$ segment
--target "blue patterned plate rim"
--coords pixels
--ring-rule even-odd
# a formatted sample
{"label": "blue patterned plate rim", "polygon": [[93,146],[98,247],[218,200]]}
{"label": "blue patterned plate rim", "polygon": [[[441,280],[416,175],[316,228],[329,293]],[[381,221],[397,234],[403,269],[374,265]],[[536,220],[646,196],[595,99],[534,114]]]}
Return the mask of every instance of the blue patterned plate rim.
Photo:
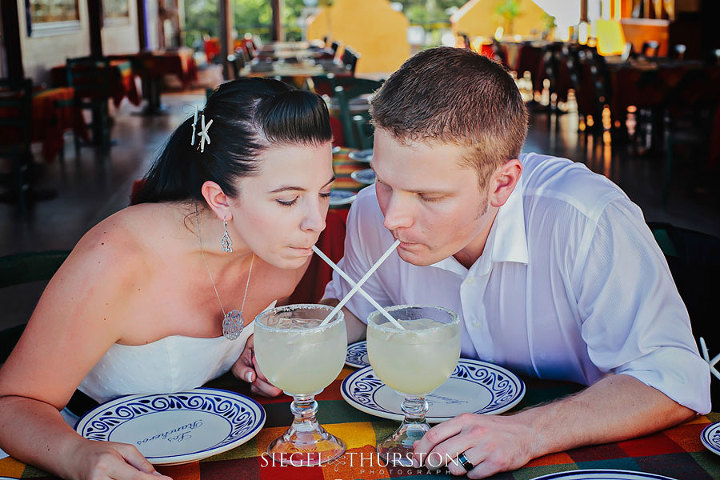
{"label": "blue patterned plate rim", "polygon": [[[486,374],[490,373],[504,377],[503,385],[505,385],[502,398],[470,413],[485,414],[497,414],[502,413],[512,408],[520,402],[524,396],[526,388],[524,382],[512,372],[502,367],[483,361],[474,359],[460,358],[456,367],[448,380],[464,381],[471,386],[485,388],[493,398],[492,390],[472,376],[471,371],[476,375],[481,371]],[[403,417],[400,408],[400,400],[395,411],[389,410],[376,403],[375,397],[383,388],[390,389],[375,377],[371,366],[367,366],[348,375],[341,384],[341,394],[348,403],[359,410],[374,416],[395,420],[402,421]],[[438,423],[449,420],[452,416],[437,416],[427,415],[426,420],[430,423]],[[362,386],[363,393],[361,398],[353,392],[353,388],[364,382],[370,382],[370,386]]]}
{"label": "blue patterned plate rim", "polygon": [[329,204],[332,205],[342,205],[352,203],[356,197],[356,193],[350,191],[336,190],[331,190]]}
{"label": "blue patterned plate rim", "polygon": [[373,149],[364,149],[366,150],[353,151],[348,154],[348,158],[352,159],[352,160],[365,163],[369,163],[373,156]]}
{"label": "blue patterned plate rim", "polygon": [[[98,440],[113,441],[108,439],[115,429],[129,421],[147,414],[156,414],[169,411],[196,410],[222,417],[233,426],[230,433],[224,438],[219,440],[213,447],[191,452],[182,452],[172,455],[154,456],[146,456],[147,460],[156,465],[177,465],[206,458],[234,448],[253,438],[265,424],[266,412],[258,402],[244,395],[227,390],[203,387],[187,391],[173,393],[126,395],[102,404],[87,413],[76,422],[75,429],[83,437]],[[235,415],[230,421],[227,411],[217,411],[221,408],[238,407],[242,412],[242,423],[238,424],[241,416]],[[118,407],[123,407],[123,416],[110,417]],[[202,403],[188,407],[186,399],[195,401],[202,400]],[[103,426],[105,431],[88,432],[92,429],[91,421],[96,428]],[[220,406],[209,400],[223,402]],[[173,403],[169,408],[163,401]],[[160,400],[160,405],[149,404]]]}
{"label": "blue patterned plate rim", "polygon": [[702,430],[701,435],[701,441],[704,446],[709,450],[714,453],[720,455],[720,422],[716,422],[708,425]]}
{"label": "blue patterned plate rim", "polygon": [[375,182],[375,172],[370,168],[365,169],[352,171],[350,175],[352,179],[359,183],[364,184],[371,184]]}
{"label": "blue patterned plate rim", "polygon": [[554,473],[531,479],[534,480],[644,480],[648,479],[663,480],[677,480],[670,477],[650,473],[626,470],[608,469],[588,469],[586,470],[578,470]]}
{"label": "blue patterned plate rim", "polygon": [[365,339],[348,345],[345,364],[351,367],[358,368],[363,368],[369,365],[367,354],[367,347]]}

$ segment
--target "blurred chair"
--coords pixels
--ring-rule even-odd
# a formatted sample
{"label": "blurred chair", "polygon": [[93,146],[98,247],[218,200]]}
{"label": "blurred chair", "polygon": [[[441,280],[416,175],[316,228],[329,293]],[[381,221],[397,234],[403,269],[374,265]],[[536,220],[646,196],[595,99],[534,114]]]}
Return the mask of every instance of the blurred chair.
{"label": "blurred chair", "polygon": [[[111,122],[108,103],[111,97],[110,85],[112,76],[110,61],[107,57],[80,57],[78,58],[68,58],[66,63],[67,81],[68,85],[74,89],[74,102],[75,106],[84,110],[90,109],[92,113],[92,121],[93,143],[107,150],[111,146],[110,136]],[[80,147],[80,139],[76,133],[74,137],[76,151],[79,157]]]}
{"label": "blurred chair", "polygon": [[710,139],[713,134],[714,117],[720,106],[720,69],[716,68],[695,69],[688,71],[676,87],[670,90],[662,104],[662,117],[665,160],[662,198],[663,206],[668,202],[673,174],[678,157],[675,148],[681,144],[690,145],[692,152],[684,152],[683,157],[692,162],[693,180],[707,181],[709,176],[716,172],[711,171],[708,164]]}
{"label": "blurred chair", "polygon": [[710,65],[713,65],[720,66],[720,48],[718,49],[714,49],[709,52],[706,56],[706,63]]}
{"label": "blurred chair", "polygon": [[593,49],[582,49],[576,52],[577,64],[572,66],[576,72],[575,76],[571,75],[571,79],[575,79],[576,84],[575,88],[576,98],[578,105],[578,114],[584,118],[586,127],[585,132],[596,134],[603,132],[602,114],[610,98],[610,85],[605,58]]}
{"label": "blurred chair", "polygon": [[687,48],[686,45],[682,44],[676,44],[671,48],[670,53],[670,58],[677,60],[683,60],[685,57],[686,52]]}
{"label": "blurred chair", "polygon": [[351,75],[355,75],[356,66],[360,55],[353,50],[349,47],[345,47],[345,48],[341,57],[341,61],[345,68]]}
{"label": "blurred chair", "polygon": [[208,37],[203,40],[203,47],[205,54],[207,63],[213,63],[216,56],[220,54],[221,51],[219,39],[216,37]]}
{"label": "blurred chair", "polygon": [[335,77],[330,79],[333,92],[331,103],[331,110],[338,110],[337,115],[341,122],[345,146],[352,148],[362,148],[363,140],[356,135],[356,126],[352,116],[361,115],[366,115],[369,109],[368,95],[373,93],[382,86],[383,82],[379,81],[354,77]]}
{"label": "blurred chair", "polygon": [[623,50],[620,57],[622,62],[625,62],[633,58],[633,59],[637,57],[637,53],[634,50],[633,46],[631,42],[627,41],[624,46]]}
{"label": "blurred chair", "polygon": [[[720,348],[720,337],[717,333],[717,295],[720,290],[720,238],[696,231],[660,222],[647,222],[650,229],[664,254],[679,293],[688,311],[696,343],[702,336],[716,352]],[[711,389],[714,406],[720,399],[720,383],[711,381]]]}
{"label": "blurred chair", "polygon": [[653,57],[657,57],[659,52],[659,42],[653,40],[643,41],[640,54],[643,57],[648,58]]}
{"label": "blurred chair", "polygon": [[255,43],[252,38],[244,37],[242,43],[246,52],[248,56],[248,60],[252,60],[257,55],[257,49]]}
{"label": "blurred chair", "polygon": [[374,127],[371,122],[369,111],[365,111],[352,116],[352,120],[354,137],[357,142],[357,148],[365,150],[373,148],[374,136]]}
{"label": "blurred chair", "polygon": [[[0,257],[0,288],[24,284],[32,282],[49,280],[71,252],[62,250],[56,251],[32,252],[9,255]],[[23,324],[0,331],[0,363],[4,362],[14,347],[24,330],[26,324]]]}
{"label": "blurred chair", "polygon": [[241,76],[241,72],[245,66],[245,61],[243,55],[239,53],[228,55],[226,62],[229,68],[229,70],[233,72],[233,78],[238,80]]}
{"label": "blurred chair", "polygon": [[468,50],[472,50],[471,42],[469,36],[465,33],[460,32],[462,33],[457,34],[461,37],[462,41],[462,46],[463,48]]}
{"label": "blurred chair", "polygon": [[9,159],[9,171],[0,178],[7,191],[7,200],[16,203],[19,215],[24,215],[27,211],[30,194],[32,166],[33,158],[31,148],[32,122],[32,95],[33,87],[32,80],[28,79],[18,80],[0,79],[0,136],[2,140],[0,144],[0,158]]}
{"label": "blurred chair", "polygon": [[[493,39],[491,44],[492,58],[496,61],[509,68],[508,59],[509,55],[507,47],[495,39]],[[470,49],[470,47],[467,48]]]}
{"label": "blurred chair", "polygon": [[331,49],[334,55],[335,56],[336,56],[339,49],[340,45],[338,41],[333,41],[331,44]]}

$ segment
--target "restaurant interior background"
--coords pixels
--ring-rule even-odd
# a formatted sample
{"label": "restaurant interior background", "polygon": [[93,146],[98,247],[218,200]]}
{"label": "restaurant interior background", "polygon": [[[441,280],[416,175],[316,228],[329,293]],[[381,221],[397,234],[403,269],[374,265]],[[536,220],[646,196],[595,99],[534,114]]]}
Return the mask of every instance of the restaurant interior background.
{"label": "restaurant interior background", "polygon": [[[266,75],[261,47],[277,41],[311,41],[335,70],[322,70],[318,58],[302,72],[292,70],[295,58],[283,58],[273,68],[302,87],[312,86],[307,78],[346,76],[380,82],[416,51],[440,44],[472,49],[505,63],[514,76],[531,112],[530,132],[524,150],[563,156],[579,162],[616,182],[644,211],[646,218],[720,238],[720,194],[716,185],[720,163],[720,38],[717,34],[720,4],[717,0],[402,0],[51,0],[0,0],[0,78],[31,78],[33,91],[31,155],[25,178],[18,188],[12,162],[0,156],[0,257],[25,252],[70,249],[91,226],[127,205],[133,182],[142,177],[170,132],[198,106],[202,106],[208,90],[237,75]],[[65,70],[67,60],[87,56],[107,59],[111,89],[100,110],[77,112]],[[26,321],[46,282],[0,288],[0,329]],[[701,260],[718,270],[718,252]],[[355,52],[353,67],[342,60],[345,52]],[[25,189],[27,205],[19,205],[17,189]],[[105,127],[89,124],[95,115],[107,121]],[[361,148],[346,138],[344,146]]]}

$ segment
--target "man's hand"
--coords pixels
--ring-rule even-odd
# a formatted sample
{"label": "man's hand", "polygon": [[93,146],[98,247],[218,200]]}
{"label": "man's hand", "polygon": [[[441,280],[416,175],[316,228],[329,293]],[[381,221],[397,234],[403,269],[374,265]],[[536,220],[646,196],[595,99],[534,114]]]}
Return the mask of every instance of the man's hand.
{"label": "man's hand", "polygon": [[499,472],[520,468],[530,460],[546,454],[584,446],[618,441],[649,434],[675,425],[692,417],[694,412],[678,404],[661,392],[628,375],[618,374],[607,376],[579,393],[506,416],[464,414],[431,428],[414,446],[415,459],[434,469],[446,464],[454,475],[465,475],[465,468],[455,460],[461,452],[473,466],[468,473],[469,478],[484,478]]}
{"label": "man's hand", "polygon": [[[414,447],[415,459],[431,469],[436,469],[446,464],[450,472],[455,475],[466,475],[473,479],[487,477],[499,472],[517,469],[526,464],[531,459],[529,444],[532,438],[530,429],[526,423],[517,420],[514,416],[502,416],[463,414],[452,419],[434,426],[422,439],[416,442]],[[474,467],[469,472],[455,460],[462,452]]]}
{"label": "man's hand", "polygon": [[260,370],[254,354],[254,335],[251,335],[247,340],[244,350],[231,369],[234,376],[251,384],[251,393],[270,397],[277,396],[282,393],[282,390],[270,384]]}

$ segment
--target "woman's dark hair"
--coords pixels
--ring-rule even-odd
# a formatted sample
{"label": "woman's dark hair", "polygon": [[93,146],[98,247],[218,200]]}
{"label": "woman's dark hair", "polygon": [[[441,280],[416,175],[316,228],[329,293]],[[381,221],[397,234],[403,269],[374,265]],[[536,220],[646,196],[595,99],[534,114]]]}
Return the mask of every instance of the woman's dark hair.
{"label": "woman's dark hair", "polygon": [[[229,197],[238,195],[235,180],[252,174],[258,167],[256,159],[262,151],[275,145],[312,145],[330,141],[332,137],[327,107],[322,98],[312,92],[295,89],[278,80],[254,78],[244,78],[221,84],[210,96],[203,111],[206,122],[213,121],[207,132],[211,142],[204,144],[204,151],[199,150],[200,138],[196,136],[192,146],[193,116],[187,119],[176,129],[131,199],[132,204],[172,201],[203,200],[201,188],[205,181],[216,182]],[[199,115],[195,133],[202,129]]]}

